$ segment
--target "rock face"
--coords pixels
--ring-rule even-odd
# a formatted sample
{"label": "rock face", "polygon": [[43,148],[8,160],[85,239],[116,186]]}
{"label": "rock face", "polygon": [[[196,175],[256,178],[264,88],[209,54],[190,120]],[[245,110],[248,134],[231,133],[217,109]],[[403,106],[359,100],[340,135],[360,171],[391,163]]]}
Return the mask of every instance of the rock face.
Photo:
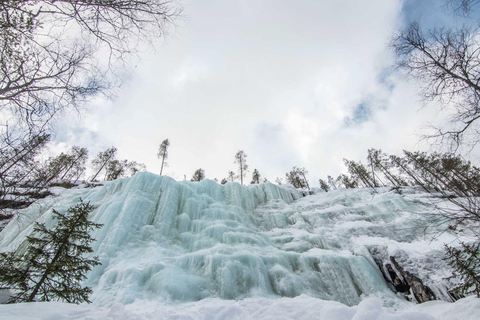
{"label": "rock face", "polygon": [[[395,293],[402,293],[407,300],[414,300],[419,303],[421,303],[433,300],[445,300],[445,297],[437,296],[430,287],[425,284],[420,277],[405,269],[397,260],[394,256],[384,256],[379,248],[370,248],[370,252],[374,260],[384,277],[390,289]],[[457,298],[450,295],[448,300],[451,301],[457,300]]]}
{"label": "rock face", "polygon": [[409,272],[404,270],[398,263],[392,255],[390,260],[398,273],[398,275],[389,263],[385,265],[389,271],[394,286],[397,291],[408,294],[410,291],[416,300],[416,301],[420,303],[438,299],[429,287],[423,284],[422,280]]}

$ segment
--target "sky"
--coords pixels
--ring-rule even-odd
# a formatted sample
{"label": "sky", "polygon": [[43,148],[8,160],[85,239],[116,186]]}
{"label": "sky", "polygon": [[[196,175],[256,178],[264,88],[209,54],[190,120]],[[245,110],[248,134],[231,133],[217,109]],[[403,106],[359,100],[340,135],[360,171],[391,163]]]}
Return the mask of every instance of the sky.
{"label": "sky", "polygon": [[153,44],[154,48],[143,50],[126,74],[114,100],[99,99],[80,117],[72,112],[58,123],[54,149],[59,150],[75,145],[88,147],[91,156],[111,146],[118,147],[118,158],[145,163],[148,171],[159,173],[161,162],[157,157],[158,146],[165,138],[170,140],[168,164],[163,173],[178,180],[190,179],[196,169],[202,168],[209,179],[227,177],[229,170],[236,171],[234,156],[240,149],[246,153],[250,171],[246,177],[248,182],[254,169],[272,182],[295,166],[307,168],[311,185],[318,186],[318,179],[344,172],[343,158],[365,162],[368,149],[373,147],[389,153],[401,153],[402,149],[424,150],[430,147],[419,141],[420,130],[428,121],[435,122],[440,116],[433,106],[424,106],[417,93],[418,84],[407,80],[392,68],[394,57],[388,45],[393,35],[408,21],[415,19],[435,23],[444,20],[441,1],[427,0],[327,0],[323,1],[249,0],[236,1],[214,0],[185,0],[183,16],[167,37]]}

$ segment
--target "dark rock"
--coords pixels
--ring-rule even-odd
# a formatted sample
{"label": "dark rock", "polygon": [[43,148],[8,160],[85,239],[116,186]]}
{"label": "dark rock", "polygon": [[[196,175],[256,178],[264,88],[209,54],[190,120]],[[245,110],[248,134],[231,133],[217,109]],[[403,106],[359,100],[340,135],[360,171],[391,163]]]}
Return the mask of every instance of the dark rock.
{"label": "dark rock", "polygon": [[437,299],[435,295],[429,287],[423,284],[422,280],[416,276],[405,270],[398,264],[394,257],[390,257],[390,259],[396,269],[404,280],[402,285],[408,285],[410,288],[412,293],[416,300],[420,303]]}

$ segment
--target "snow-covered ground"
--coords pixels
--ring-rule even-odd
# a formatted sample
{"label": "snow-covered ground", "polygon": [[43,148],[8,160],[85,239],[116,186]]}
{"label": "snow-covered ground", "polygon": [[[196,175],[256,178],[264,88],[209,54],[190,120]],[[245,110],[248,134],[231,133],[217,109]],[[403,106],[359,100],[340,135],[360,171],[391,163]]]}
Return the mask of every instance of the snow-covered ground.
{"label": "snow-covered ground", "polygon": [[419,189],[406,188],[401,195],[386,188],[375,191],[370,189],[338,190],[303,197],[296,189],[268,184],[243,187],[236,183],[229,183],[223,186],[212,181],[182,182],[148,173],[138,173],[134,177],[110,182],[95,188],[78,188],[62,191],[58,197],[43,199],[12,220],[0,234],[0,251],[22,250],[26,235],[30,233],[36,220],[52,225],[51,208],[64,212],[81,198],[98,207],[91,215],[92,221],[104,224],[102,228],[93,232],[95,253],[103,264],[92,271],[85,283],[93,288],[92,305],[72,305],[56,302],[9,305],[0,305],[0,318],[11,319],[317,319],[479,319],[480,299],[469,297],[453,303],[437,301],[416,305],[390,290],[372,256],[387,258],[394,256],[404,269],[419,277],[440,298],[448,300],[444,278],[450,273],[442,258],[442,243],[454,241],[454,235],[446,233],[432,241],[435,230],[422,229],[423,213],[428,209],[419,202],[426,197]]}

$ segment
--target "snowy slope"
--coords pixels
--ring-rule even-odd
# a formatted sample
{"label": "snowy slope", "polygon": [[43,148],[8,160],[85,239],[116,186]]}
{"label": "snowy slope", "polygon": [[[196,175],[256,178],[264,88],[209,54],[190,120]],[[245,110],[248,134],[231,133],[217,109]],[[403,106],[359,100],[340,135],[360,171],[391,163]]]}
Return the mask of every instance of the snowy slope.
{"label": "snowy slope", "polygon": [[[220,309],[225,309],[225,319],[262,311],[257,318],[281,319],[277,316],[271,317],[272,309],[305,305],[343,314],[345,319],[363,319],[361,315],[369,310],[384,317],[396,310],[403,315],[412,304],[390,290],[371,254],[388,257],[395,255],[407,269],[421,277],[439,297],[447,297],[442,278],[449,273],[441,258],[442,243],[453,239],[452,235],[444,234],[441,239],[433,241],[419,227],[425,208],[417,201],[423,197],[416,189],[409,189],[401,195],[383,188],[375,192],[369,189],[341,190],[304,197],[296,189],[268,184],[244,187],[231,182],[223,186],[208,180],[197,182],[177,182],[170,178],[147,173],[138,173],[134,177],[106,183],[104,187],[71,189],[52,199],[47,199],[27,209],[23,215],[11,221],[0,234],[0,250],[7,251],[25,249],[25,238],[31,231],[35,220],[52,224],[51,208],[62,211],[74,205],[81,198],[97,206],[90,219],[105,226],[93,233],[95,255],[99,255],[102,265],[95,268],[86,282],[93,290],[94,306],[72,306],[56,303],[63,317],[69,312],[101,318],[115,311],[126,317],[151,319],[161,314],[154,309],[164,310],[161,318],[195,318],[208,319],[206,313],[221,314]],[[0,316],[18,311],[20,317],[30,313],[52,315],[43,302],[27,305],[0,306]],[[285,310],[279,313],[287,319],[314,318],[319,312],[308,311],[301,317],[296,312],[302,312],[301,308],[290,314]],[[454,308],[457,304],[444,303],[431,310]],[[480,311],[477,299],[469,299],[468,306]],[[181,310],[179,317],[173,310]]]}

